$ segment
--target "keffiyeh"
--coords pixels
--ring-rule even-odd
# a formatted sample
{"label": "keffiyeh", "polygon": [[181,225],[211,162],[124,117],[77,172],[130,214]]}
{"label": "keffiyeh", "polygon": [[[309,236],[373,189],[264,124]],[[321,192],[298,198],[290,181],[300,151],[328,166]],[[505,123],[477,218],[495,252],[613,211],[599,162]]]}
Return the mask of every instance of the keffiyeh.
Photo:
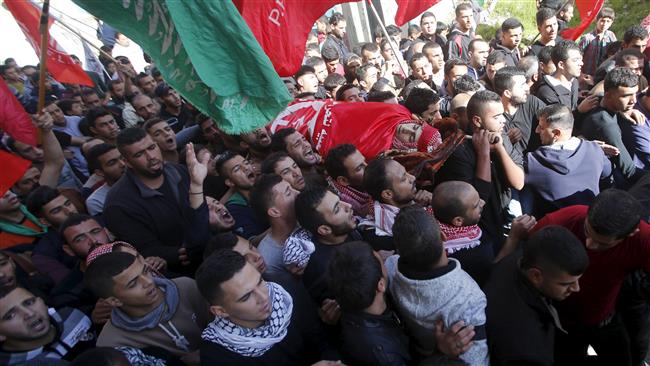
{"label": "keffiyeh", "polygon": [[439,222],[440,229],[446,235],[446,241],[443,243],[448,255],[463,249],[469,249],[480,245],[480,239],[482,235],[482,230],[476,225],[458,227]]}
{"label": "keffiyeh", "polygon": [[293,301],[290,295],[279,285],[268,281],[269,299],[271,303],[271,314],[261,326],[253,329],[245,328],[235,324],[225,318],[217,317],[207,327],[202,334],[202,340],[216,343],[231,351],[246,357],[259,357],[263,355],[276,344],[283,340],[287,333],[291,318],[293,307]]}
{"label": "keffiyeh", "polygon": [[290,235],[285,242],[283,250],[283,261],[285,265],[296,265],[301,268],[305,268],[307,266],[310,256],[315,250],[315,246],[310,232],[302,228],[299,228]]}

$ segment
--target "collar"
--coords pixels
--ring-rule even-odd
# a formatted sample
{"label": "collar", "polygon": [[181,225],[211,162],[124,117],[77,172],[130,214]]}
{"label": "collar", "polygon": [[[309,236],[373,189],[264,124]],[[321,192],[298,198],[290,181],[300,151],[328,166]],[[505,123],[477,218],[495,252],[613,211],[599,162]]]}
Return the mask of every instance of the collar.
{"label": "collar", "polygon": [[550,145],[548,145],[548,147],[554,150],[572,150],[570,151],[576,150],[579,146],[581,142],[581,140],[576,137],[572,137],[568,140],[559,142],[556,142]]}
{"label": "collar", "polygon": [[406,277],[412,280],[420,280],[420,281],[436,279],[454,270],[457,266],[456,260],[453,258],[448,258],[448,264],[442,267],[433,268],[425,271],[416,271],[412,270],[408,264],[403,262],[400,257],[398,260],[398,268],[399,272]]}
{"label": "collar", "polygon": [[[164,180],[162,184],[169,183],[174,194],[178,200],[179,194],[178,186],[182,179],[179,172],[175,169],[168,163],[163,163],[163,170]],[[127,168],[126,173],[127,176],[137,187],[141,197],[145,198],[149,198],[157,196],[163,196],[163,194],[158,191],[147,186],[140,180],[130,168]]]}

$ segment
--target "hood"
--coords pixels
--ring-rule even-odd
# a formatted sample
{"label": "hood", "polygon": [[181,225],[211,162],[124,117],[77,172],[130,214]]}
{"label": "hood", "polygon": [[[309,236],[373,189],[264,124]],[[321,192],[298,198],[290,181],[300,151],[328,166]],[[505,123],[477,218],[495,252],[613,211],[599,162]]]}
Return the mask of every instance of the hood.
{"label": "hood", "polygon": [[583,150],[583,141],[579,141],[581,142],[575,150],[559,149],[554,149],[548,146],[543,146],[533,152],[530,153],[533,158],[543,166],[556,172],[559,174],[565,175],[579,167],[586,158],[585,148]]}

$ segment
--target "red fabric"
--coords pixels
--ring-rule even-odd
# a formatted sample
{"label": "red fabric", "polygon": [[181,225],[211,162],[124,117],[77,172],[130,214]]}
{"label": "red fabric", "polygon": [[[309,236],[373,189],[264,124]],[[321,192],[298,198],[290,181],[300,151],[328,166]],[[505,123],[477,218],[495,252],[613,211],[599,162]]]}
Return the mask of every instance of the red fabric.
{"label": "red fabric", "polygon": [[562,38],[566,39],[577,40],[589,26],[596,17],[604,4],[604,0],[576,0],[576,6],[580,14],[581,22],[578,26],[572,28],[568,28],[562,31],[561,34]]}
{"label": "red fabric", "polygon": [[312,0],[308,1],[302,0],[233,0],[233,2],[256,38],[271,61],[277,73],[281,76],[293,76],[300,68],[306,46],[307,37],[317,19],[323,15],[329,9],[337,4],[360,0]]}
{"label": "red fabric", "polygon": [[397,12],[395,18],[395,23],[397,26],[401,26],[413,19],[440,1],[441,0],[396,0],[398,7]]}
{"label": "red fabric", "polygon": [[[650,225],[642,220],[639,226],[640,232],[633,236],[627,238],[615,247],[602,251],[587,250],[589,258],[589,265],[586,271],[580,279],[580,292],[572,294],[565,300],[557,304],[564,324],[569,325],[577,323],[584,325],[597,325],[607,318],[615,309],[616,300],[622,284],[627,274],[636,269],[650,270],[650,241],[646,238],[650,237]],[[547,215],[533,228],[531,235],[542,228],[551,225],[563,226],[573,233],[582,243],[586,243],[584,224],[587,217],[588,206],[577,205],[564,208]]]}
{"label": "red fabric", "polygon": [[[50,36],[48,39],[47,62],[47,69],[54,79],[62,83],[67,83],[85,85],[91,87],[95,87],[93,82],[79,65],[75,64],[69,55],[63,51],[54,38]],[[40,40],[39,25],[41,10],[29,1],[21,0],[5,0],[6,5],[35,51],[37,55],[40,55]],[[54,22],[50,17],[48,27]]]}
{"label": "red fabric", "polygon": [[16,140],[34,146],[37,144],[36,129],[32,123],[31,118],[25,111],[23,107],[13,94],[2,78],[0,78],[0,129]]}
{"label": "red fabric", "polygon": [[22,177],[27,169],[31,166],[31,162],[11,153],[1,150],[0,151],[0,172],[2,172],[0,175],[0,196],[3,196],[11,186]]}

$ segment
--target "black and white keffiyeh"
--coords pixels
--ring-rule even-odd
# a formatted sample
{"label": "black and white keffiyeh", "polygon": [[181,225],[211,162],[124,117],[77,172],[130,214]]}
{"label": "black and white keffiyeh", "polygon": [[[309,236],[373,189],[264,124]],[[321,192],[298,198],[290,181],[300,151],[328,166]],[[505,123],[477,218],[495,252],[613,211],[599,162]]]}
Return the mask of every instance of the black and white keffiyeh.
{"label": "black and white keffiyeh", "polygon": [[225,318],[217,317],[207,327],[202,334],[202,339],[207,341],[216,343],[235,353],[248,357],[260,357],[277,343],[283,340],[287,333],[288,327],[290,323],[293,307],[293,301],[289,293],[276,283],[268,282],[269,296],[272,306],[271,314],[264,324],[259,327],[252,329],[245,328],[235,324]]}
{"label": "black and white keffiyeh", "polygon": [[298,228],[286,239],[283,251],[283,263],[286,265],[294,264],[301,268],[305,268],[307,266],[310,256],[315,250],[315,246],[310,232],[303,228]]}

